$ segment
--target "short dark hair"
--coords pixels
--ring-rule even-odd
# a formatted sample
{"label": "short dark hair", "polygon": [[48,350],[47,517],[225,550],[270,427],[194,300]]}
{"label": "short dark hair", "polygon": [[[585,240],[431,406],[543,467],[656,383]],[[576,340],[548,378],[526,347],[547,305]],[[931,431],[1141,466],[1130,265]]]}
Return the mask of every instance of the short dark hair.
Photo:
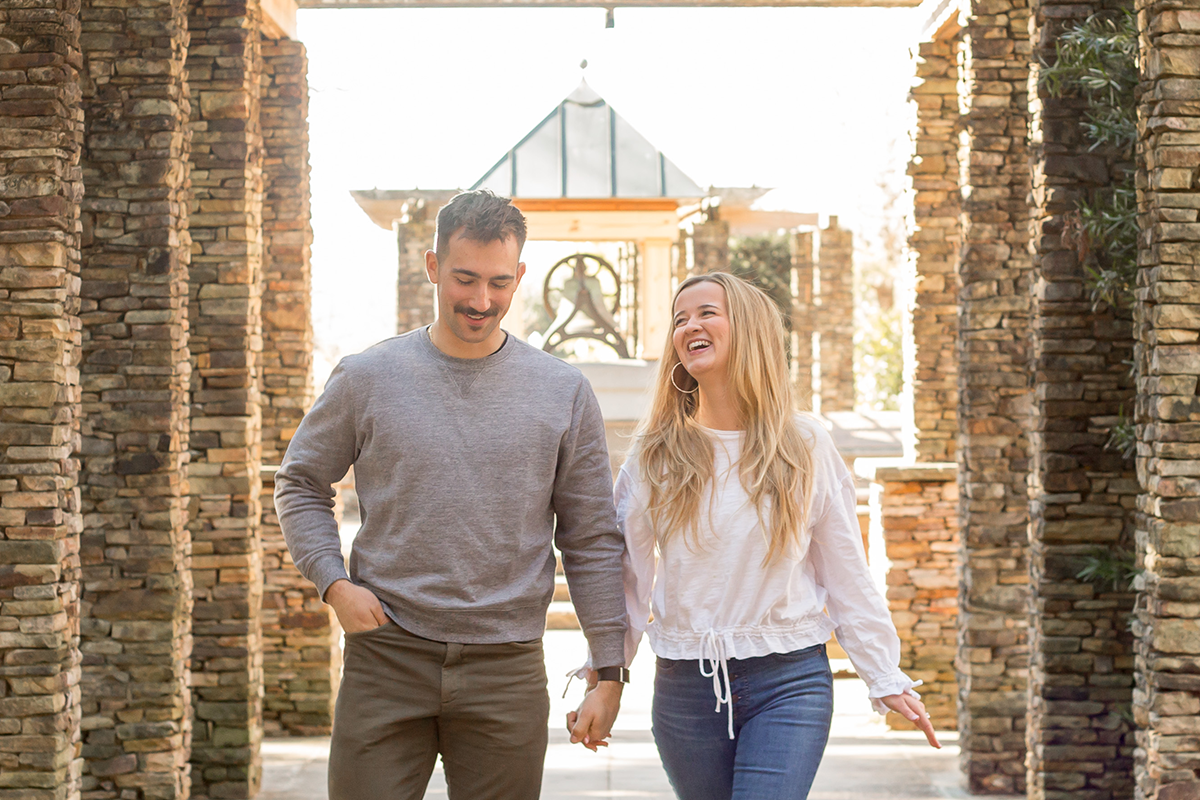
{"label": "short dark hair", "polygon": [[435,252],[439,260],[446,258],[451,237],[461,231],[463,236],[471,240],[482,243],[505,240],[510,236],[516,237],[519,253],[525,243],[527,231],[526,221],[521,211],[514,206],[509,198],[498,196],[487,189],[460,192],[438,211],[436,223],[436,243]]}

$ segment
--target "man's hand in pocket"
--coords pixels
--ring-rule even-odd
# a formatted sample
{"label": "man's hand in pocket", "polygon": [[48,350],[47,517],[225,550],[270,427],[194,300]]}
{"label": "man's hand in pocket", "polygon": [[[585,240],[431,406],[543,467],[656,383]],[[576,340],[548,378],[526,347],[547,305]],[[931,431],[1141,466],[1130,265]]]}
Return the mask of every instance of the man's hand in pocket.
{"label": "man's hand in pocket", "polygon": [[326,592],[325,601],[333,607],[339,622],[346,633],[358,633],[379,627],[387,623],[388,619],[378,598],[370,590],[352,583],[348,580],[343,579],[333,582]]}

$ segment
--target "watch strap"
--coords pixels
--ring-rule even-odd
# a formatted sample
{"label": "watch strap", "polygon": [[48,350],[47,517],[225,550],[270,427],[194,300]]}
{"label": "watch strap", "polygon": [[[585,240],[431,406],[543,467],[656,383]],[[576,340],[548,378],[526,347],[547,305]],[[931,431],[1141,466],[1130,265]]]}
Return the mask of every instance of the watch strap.
{"label": "watch strap", "polygon": [[622,666],[613,666],[609,667],[602,667],[597,670],[598,681],[616,681],[624,684],[630,682],[630,674],[628,669]]}

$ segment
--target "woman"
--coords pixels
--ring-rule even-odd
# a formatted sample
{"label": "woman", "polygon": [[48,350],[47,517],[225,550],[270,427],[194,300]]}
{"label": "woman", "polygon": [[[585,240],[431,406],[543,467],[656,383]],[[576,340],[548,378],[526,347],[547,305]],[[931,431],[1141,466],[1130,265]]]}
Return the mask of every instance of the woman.
{"label": "woman", "polygon": [[644,631],[658,657],[652,715],[653,733],[668,776],[680,800],[757,800],[807,797],[827,740],[832,712],[832,679],[824,644],[835,629],[879,712],[898,711],[923,729],[932,747],[940,747],[910,678],[898,669],[899,641],[885,604],[869,575],[856,514],[854,482],[827,432],[816,419],[795,413],[780,316],[772,300],[744,280],[722,272],[688,278],[676,291],[671,338],[661,360],[652,406],[616,483],[616,505],[628,547],[625,577],[630,626],[625,655],[631,661]]}

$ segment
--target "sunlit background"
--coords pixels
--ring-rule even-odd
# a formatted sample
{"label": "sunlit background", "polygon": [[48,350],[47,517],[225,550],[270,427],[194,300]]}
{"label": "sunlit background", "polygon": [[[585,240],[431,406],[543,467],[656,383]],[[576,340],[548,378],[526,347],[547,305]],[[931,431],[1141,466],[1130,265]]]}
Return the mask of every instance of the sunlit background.
{"label": "sunlit background", "polygon": [[[916,9],[616,9],[614,27],[606,30],[604,9],[306,10],[299,12],[299,35],[308,47],[314,243],[313,260],[316,379],[319,387],[337,359],[395,334],[397,252],[394,234],[375,226],[350,198],[351,189],[468,188],[584,78],[629,122],[700,186],[774,186],[770,207],[836,216],[856,233],[861,283],[890,287],[905,210],[900,199],[912,112],[906,97],[913,73],[910,51],[921,22]],[[555,256],[553,248],[531,245],[524,254],[532,272],[543,273]]]}

